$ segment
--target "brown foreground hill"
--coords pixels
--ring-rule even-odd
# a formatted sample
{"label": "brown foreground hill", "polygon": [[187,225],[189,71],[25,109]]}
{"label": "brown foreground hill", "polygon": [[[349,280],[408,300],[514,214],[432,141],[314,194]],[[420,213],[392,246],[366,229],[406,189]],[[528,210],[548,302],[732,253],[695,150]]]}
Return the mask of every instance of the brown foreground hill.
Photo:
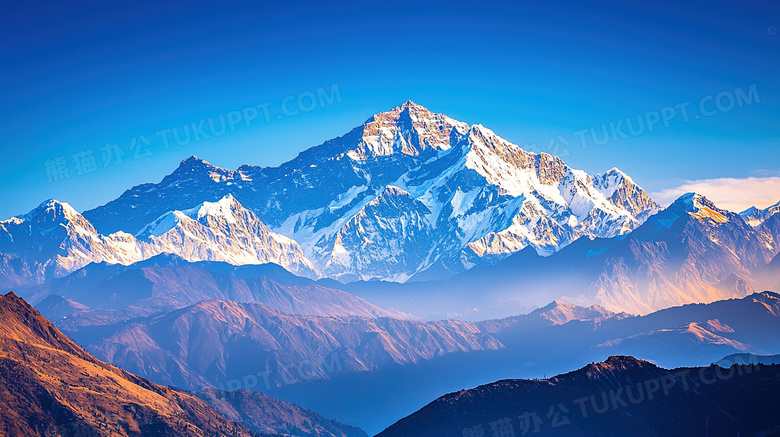
{"label": "brown foreground hill", "polygon": [[155,384],[120,369],[97,360],[63,334],[26,302],[12,293],[0,297],[0,406],[0,435],[9,437],[24,436],[213,436],[247,437],[256,435],[244,426],[222,416],[194,395]]}

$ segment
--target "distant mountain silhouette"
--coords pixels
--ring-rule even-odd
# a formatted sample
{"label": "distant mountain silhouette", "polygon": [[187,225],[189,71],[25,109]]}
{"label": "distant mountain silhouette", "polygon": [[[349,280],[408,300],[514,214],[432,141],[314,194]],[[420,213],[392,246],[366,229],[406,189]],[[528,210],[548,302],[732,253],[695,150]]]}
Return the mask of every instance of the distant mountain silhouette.
{"label": "distant mountain silhouette", "polygon": [[[61,327],[72,329],[78,326],[112,323],[116,321],[182,308],[202,301],[220,299],[241,302],[261,303],[283,312],[305,315],[381,317],[408,317],[400,312],[381,309],[351,294],[323,286],[311,280],[293,275],[275,264],[235,266],[224,262],[188,262],[175,255],[163,254],[128,266],[103,263],[92,263],[68,275],[25,290],[24,294],[48,317]],[[76,304],[63,304],[63,298]],[[51,295],[58,296],[44,302]]]}

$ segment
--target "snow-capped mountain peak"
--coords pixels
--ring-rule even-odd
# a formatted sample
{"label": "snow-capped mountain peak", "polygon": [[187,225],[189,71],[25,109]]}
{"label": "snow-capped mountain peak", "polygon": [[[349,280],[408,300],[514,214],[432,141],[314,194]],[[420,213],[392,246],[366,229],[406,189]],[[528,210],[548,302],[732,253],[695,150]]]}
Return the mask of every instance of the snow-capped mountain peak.
{"label": "snow-capped mountain peak", "polygon": [[673,204],[685,210],[691,216],[701,220],[708,218],[718,223],[725,223],[733,213],[719,208],[712,202],[703,195],[696,193],[687,193],[677,199]]}
{"label": "snow-capped mountain peak", "polygon": [[592,180],[594,187],[605,196],[609,202],[637,217],[638,221],[643,222],[651,215],[659,211],[661,207],[640,187],[636,184],[632,178],[616,167],[613,168],[603,173],[593,176]]}
{"label": "snow-capped mountain peak", "polygon": [[192,208],[181,210],[170,211],[164,214],[154,221],[149,224],[136,235],[140,238],[159,237],[175,228],[184,222],[193,221],[197,221],[208,227],[212,222],[226,224],[234,224],[238,223],[237,215],[241,215],[242,212],[252,214],[247,210],[234,198],[232,194],[228,194],[221,199],[215,202],[204,202]]}
{"label": "snow-capped mountain peak", "polygon": [[603,193],[608,198],[612,196],[622,183],[627,182],[632,184],[634,183],[632,179],[622,171],[616,167],[614,167],[609,170],[594,177],[594,184],[599,191]]}
{"label": "snow-capped mountain peak", "polygon": [[113,264],[131,264],[164,253],[175,254],[189,261],[223,261],[238,265],[249,264],[275,263],[295,273],[317,278],[316,268],[305,256],[296,242],[289,238],[269,231],[254,213],[245,208],[230,193],[216,202],[204,202],[192,208],[166,212],[134,235],[121,231],[102,236],[89,221],[68,204],[54,200],[48,200],[26,214],[0,222],[0,256],[7,260],[21,259],[25,262],[12,261],[21,266],[21,271],[0,272],[18,284],[35,283],[68,274],[92,262],[105,262]]}
{"label": "snow-capped mountain peak", "polygon": [[400,153],[412,156],[418,156],[427,151],[447,150],[451,147],[450,138],[453,131],[462,135],[468,130],[468,125],[450,118],[445,115],[431,112],[426,108],[409,100],[397,107],[385,112],[379,113],[367,120],[361,128],[362,132],[360,141],[355,148],[348,151],[347,156],[354,160],[363,161],[372,158]]}
{"label": "snow-capped mountain peak", "polygon": [[69,204],[53,199],[48,199],[29,212],[0,222],[0,252],[10,253],[32,251],[44,256],[49,253],[63,249],[64,241],[73,236],[85,241],[97,236],[97,232],[91,224]]}
{"label": "snow-capped mountain peak", "polygon": [[762,211],[757,208],[758,207],[752,206],[739,213],[742,216],[749,216],[754,214],[760,211]]}
{"label": "snow-capped mountain peak", "polygon": [[[119,233],[106,237],[99,234],[91,223],[67,203],[51,199],[44,202],[26,214],[0,222],[0,255],[23,259],[28,266],[21,272],[14,272],[12,276],[24,275],[26,281],[35,282],[69,273],[92,262],[130,263],[139,260],[139,254],[134,247],[134,237]],[[127,236],[132,240],[128,245]]]}
{"label": "snow-capped mountain peak", "polygon": [[193,155],[183,160],[174,172],[163,180],[163,183],[178,184],[192,183],[197,180],[210,180],[216,183],[223,183],[229,181],[240,180],[240,173],[235,171],[222,168],[198,157]]}
{"label": "snow-capped mountain peak", "polygon": [[188,216],[184,213],[180,211],[173,211],[165,214],[156,220],[149,224],[136,234],[136,237],[141,238],[159,237],[174,228],[183,220]]}
{"label": "snow-capped mountain peak", "polygon": [[28,213],[16,218],[17,220],[32,221],[40,222],[45,221],[55,222],[79,220],[81,216],[70,204],[53,199],[48,199]]}
{"label": "snow-capped mountain peak", "polygon": [[170,253],[178,255],[187,261],[222,261],[237,265],[247,264],[276,263],[294,272],[307,276],[316,276],[316,268],[306,257],[297,243],[289,238],[269,231],[263,222],[252,212],[239,203],[231,193],[214,202],[204,202],[197,206],[181,211],[177,210],[167,212],[141,230],[137,235],[147,253]]}
{"label": "snow-capped mountain peak", "polygon": [[209,169],[219,169],[219,167],[215,166],[209,162],[198,157],[192,154],[191,156],[181,161],[179,166],[177,170],[184,171],[188,171],[199,170],[204,168]]}
{"label": "snow-capped mountain peak", "polygon": [[228,194],[218,201],[216,202],[205,202],[198,207],[184,212],[194,219],[201,219],[206,216],[222,219],[229,223],[236,223],[237,221],[234,212],[239,211],[243,208],[233,196],[232,194]]}
{"label": "snow-capped mountain peak", "polygon": [[760,225],[770,217],[779,212],[780,212],[780,202],[779,202],[765,209],[761,210],[754,206],[747,209],[738,214],[751,226],[756,227]]}

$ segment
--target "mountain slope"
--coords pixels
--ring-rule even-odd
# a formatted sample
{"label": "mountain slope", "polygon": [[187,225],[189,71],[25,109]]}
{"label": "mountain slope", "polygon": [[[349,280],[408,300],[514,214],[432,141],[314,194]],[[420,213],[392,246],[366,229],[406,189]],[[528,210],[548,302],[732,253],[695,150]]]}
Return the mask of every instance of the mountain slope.
{"label": "mountain slope", "polygon": [[[442,394],[507,378],[540,378],[544,375],[566,372],[591,362],[602,360],[604,356],[630,354],[667,368],[708,365],[726,355],[746,350],[756,354],[766,354],[780,349],[780,296],[772,293],[759,293],[737,300],[721,301],[706,305],[688,305],[664,310],[645,316],[606,315],[601,311],[575,307],[571,313],[575,318],[563,324],[556,324],[547,317],[562,313],[560,306],[571,309],[569,305],[558,304],[536,314],[512,320],[505,324],[501,320],[475,324],[505,346],[497,350],[479,351],[435,357],[416,365],[367,374],[339,372],[330,379],[280,387],[273,391],[274,396],[297,402],[330,416],[355,423],[372,433],[378,433],[400,417],[411,414]],[[348,404],[334,403],[333,398],[350,400]],[[539,412],[545,420],[549,405],[545,405],[545,410]],[[490,435],[490,428],[484,422],[486,435]],[[699,328],[694,330],[687,329],[692,323]],[[387,399],[396,400],[389,406]],[[500,420],[503,415],[490,420]],[[452,435],[462,435],[460,430]]]}
{"label": "mountain slope", "polygon": [[501,319],[487,320],[476,324],[482,330],[491,334],[509,331],[525,331],[545,327],[563,325],[572,321],[590,321],[598,323],[611,319],[622,319],[629,316],[625,313],[617,314],[595,305],[586,308],[560,301],[553,301],[552,303],[527,314],[509,317]]}
{"label": "mountain slope", "polygon": [[[506,347],[499,352],[503,361],[519,364],[503,366],[518,372],[527,371],[526,367],[565,370],[578,363],[589,362],[607,355],[630,355],[649,360],[666,367],[705,365],[716,361],[729,354],[746,352],[756,354],[768,354],[780,347],[780,340],[775,334],[780,328],[780,295],[768,292],[751,294],[744,298],[719,301],[708,304],[693,304],[669,308],[643,316],[607,315],[596,312],[585,318],[576,318],[563,324],[552,324],[542,313],[477,323],[481,330],[489,333]],[[531,360],[527,359],[529,351],[540,357]],[[574,313],[584,313],[586,308],[575,307]],[[547,314],[558,312],[547,310]],[[505,377],[512,374],[504,372]]]}
{"label": "mountain slope", "polygon": [[738,366],[726,371],[718,367],[666,370],[632,357],[614,356],[601,363],[591,364],[574,372],[542,380],[505,380],[443,396],[412,415],[401,420],[380,433],[378,437],[426,437],[494,435],[585,436],[618,435],[655,436],[690,436],[773,435],[780,430],[780,419],[772,412],[780,397],[780,366]]}
{"label": "mountain slope", "polygon": [[554,155],[528,153],[480,125],[467,125],[408,101],[400,106],[376,115],[346,134],[300,153],[296,158],[276,168],[244,166],[235,171],[222,169],[192,156],[158,184],[146,184],[130,189],[119,198],[84,214],[103,232],[140,232],[145,225],[171,209],[181,210],[204,201],[213,201],[230,193],[276,232],[298,241],[304,253],[324,275],[342,280],[377,279],[400,281],[416,278],[449,276],[478,264],[493,263],[529,245],[546,256],[584,235],[590,238],[620,235],[635,228],[659,207],[628,177],[616,169],[593,177],[569,167]]}
{"label": "mountain slope", "polygon": [[358,428],[327,419],[317,413],[286,402],[282,402],[261,393],[242,390],[231,392],[226,392],[213,388],[206,388],[196,395],[225,417],[238,421],[254,431],[264,433],[276,433],[301,437],[367,437],[366,433]]}
{"label": "mountain slope", "polygon": [[599,277],[588,290],[600,304],[612,309],[621,308],[625,311],[642,314],[652,310],[692,302],[708,302],[748,294],[749,288],[739,289],[739,283],[729,290],[719,285],[733,275],[743,280],[747,279],[752,271],[764,266],[780,251],[780,234],[765,231],[763,226],[756,231],[747,225],[738,215],[718,208],[702,196],[690,194],[679,198],[674,204],[648,221],[646,226],[629,235],[613,250],[600,256],[606,261]]}
{"label": "mountain slope", "polygon": [[4,407],[0,414],[4,435],[14,436],[73,435],[81,434],[126,436],[137,435],[204,436],[222,435],[249,436],[250,432],[243,426],[224,418],[194,396],[157,385],[95,359],[61,333],[24,301],[11,293],[0,297],[0,312],[3,322],[0,326],[0,398]]}
{"label": "mountain slope", "polygon": [[715,363],[713,363],[721,367],[727,368],[735,364],[763,364],[765,365],[780,364],[780,355],[769,355],[765,356],[750,354],[733,354],[725,357]]}
{"label": "mountain slope", "polygon": [[425,323],[387,318],[342,318],[287,315],[263,305],[225,301],[207,301],[185,308],[114,327],[115,332],[104,334],[105,339],[92,344],[89,350],[105,360],[163,383],[192,388],[210,385],[225,387],[227,381],[264,373],[272,385],[285,384],[303,377],[292,370],[302,371],[299,365],[305,362],[305,380],[328,378],[335,367],[340,372],[361,372],[377,370],[390,365],[418,363],[436,356],[465,351],[499,349],[502,345],[469,323],[450,321]]}
{"label": "mountain slope", "polygon": [[758,288],[773,290],[780,290],[780,254],[777,254],[767,265],[756,271],[752,274],[751,278],[758,284]]}

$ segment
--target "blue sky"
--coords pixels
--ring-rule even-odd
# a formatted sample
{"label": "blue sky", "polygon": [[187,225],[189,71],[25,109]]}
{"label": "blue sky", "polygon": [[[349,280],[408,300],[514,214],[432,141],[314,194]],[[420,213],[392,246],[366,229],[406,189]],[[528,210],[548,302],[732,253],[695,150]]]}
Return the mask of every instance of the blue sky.
{"label": "blue sky", "polygon": [[[193,154],[230,169],[242,164],[277,165],[307,148],[347,132],[374,113],[389,109],[409,99],[465,122],[483,124],[514,143],[545,149],[550,138],[569,165],[594,173],[618,166],[651,192],[667,197],[692,184],[717,196],[724,180],[745,188],[738,201],[762,203],[780,195],[766,191],[780,186],[780,106],[780,3],[772,1],[642,2],[481,2],[472,4],[443,2],[365,2],[343,3],[190,2],[178,5],[156,1],[133,4],[16,2],[5,5],[0,21],[0,148],[1,219],[23,213],[47,198],[58,198],[83,211],[111,200],[135,184],[158,181],[188,156]],[[216,137],[165,148],[156,132],[269,102],[270,117]],[[585,150],[575,132],[605,126],[676,105],[690,111],[687,124],[679,111],[669,122],[599,146],[590,140]],[[340,99],[293,115],[280,113],[282,99],[313,95],[320,89],[331,91],[335,84]],[[98,169],[79,175],[72,156],[91,149],[98,158]],[[122,163],[101,156],[105,144],[115,144],[126,153]],[[737,94],[753,92],[750,105],[728,104]],[[70,176],[51,172],[58,157]],[[714,115],[697,118],[700,102]],[[139,160],[129,148],[135,138]]]}

